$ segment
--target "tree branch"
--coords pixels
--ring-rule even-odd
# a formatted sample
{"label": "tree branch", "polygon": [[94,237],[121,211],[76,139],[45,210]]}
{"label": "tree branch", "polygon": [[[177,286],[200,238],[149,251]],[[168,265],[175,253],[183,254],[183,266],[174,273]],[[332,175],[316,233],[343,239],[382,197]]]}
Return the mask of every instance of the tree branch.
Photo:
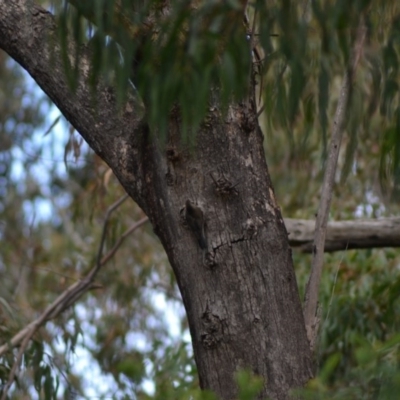
{"label": "tree branch", "polygon": [[[54,16],[31,0],[2,1],[0,13],[0,49],[4,50],[24,68],[56,105],[67,119],[82,136],[92,149],[111,167],[124,187],[129,187],[128,193],[140,204],[141,191],[144,186],[141,159],[138,155],[142,145],[144,126],[142,119],[144,111],[133,91],[128,91],[127,102],[122,106],[118,106],[114,88],[104,84],[101,79],[94,85],[90,80],[92,60],[90,46],[84,44],[76,45],[72,34],[68,38],[68,49],[63,49],[60,44],[60,39]],[[65,58],[72,64],[77,64],[77,76],[76,89],[72,90],[67,80]],[[78,53],[79,59],[75,60]]]}
{"label": "tree branch", "polygon": [[22,342],[16,359],[10,372],[8,380],[2,394],[1,400],[6,399],[8,391],[18,371],[22,356],[30,340],[37,330],[49,320],[54,318],[64,311],[79,299],[84,294],[89,290],[96,287],[94,280],[101,267],[105,265],[121,245],[126,237],[149,220],[146,216],[131,226],[127,231],[122,234],[120,238],[110,251],[103,257],[101,256],[106,234],[106,230],[111,214],[129,197],[125,195],[109,207],[106,213],[103,227],[103,231],[99,246],[98,257],[96,264],[84,278],[67,288],[37,319],[33,321],[21,330],[9,341],[0,347],[0,357],[7,351]]}
{"label": "tree branch", "polygon": [[319,323],[317,316],[317,312],[319,289],[323,264],[324,249],[327,224],[338,158],[343,131],[350,97],[351,87],[353,83],[354,74],[360,58],[366,35],[365,17],[361,16],[357,31],[357,35],[349,66],[344,78],[336,111],[333,123],[331,143],[321,192],[321,198],[316,221],[314,238],[312,250],[313,254],[312,268],[305,295],[304,314],[307,335],[312,349],[314,346]]}
{"label": "tree branch", "polygon": [[[400,218],[383,218],[374,220],[350,220],[329,222],[327,226],[325,246],[324,251],[329,252],[352,249],[367,249],[383,247],[400,247]],[[291,246],[299,248],[301,252],[307,253],[311,253],[315,226],[314,220],[290,219],[284,219],[286,227],[289,234],[289,242]]]}

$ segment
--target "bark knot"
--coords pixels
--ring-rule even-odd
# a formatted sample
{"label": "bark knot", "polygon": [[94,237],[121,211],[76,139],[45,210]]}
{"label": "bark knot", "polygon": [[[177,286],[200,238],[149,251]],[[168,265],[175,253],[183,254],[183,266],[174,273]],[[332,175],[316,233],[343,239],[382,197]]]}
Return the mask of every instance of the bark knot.
{"label": "bark knot", "polygon": [[232,195],[230,194],[238,195],[239,193],[236,188],[239,182],[237,182],[234,184],[229,181],[224,175],[222,171],[217,178],[214,177],[212,173],[210,173],[210,175],[213,181],[215,186],[215,190],[217,194],[222,196],[225,195]]}
{"label": "bark knot", "polygon": [[176,162],[181,158],[180,154],[176,148],[172,146],[168,146],[166,150],[167,159],[172,162]]}
{"label": "bark knot", "polygon": [[222,324],[221,320],[218,315],[213,314],[208,307],[203,314],[201,318],[203,326],[203,331],[201,334],[201,340],[205,348],[212,349],[210,348],[215,348],[222,339]]}

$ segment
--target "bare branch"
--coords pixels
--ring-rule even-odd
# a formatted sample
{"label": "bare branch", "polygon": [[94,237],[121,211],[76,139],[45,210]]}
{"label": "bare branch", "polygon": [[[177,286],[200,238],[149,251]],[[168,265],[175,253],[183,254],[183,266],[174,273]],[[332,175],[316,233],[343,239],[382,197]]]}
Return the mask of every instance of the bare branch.
{"label": "bare branch", "polygon": [[108,208],[107,213],[106,211],[105,219],[103,227],[102,235],[100,243],[98,252],[96,265],[98,269],[101,267],[101,260],[104,244],[106,238],[108,223],[110,217],[113,212],[116,209],[129,197],[126,193],[122,198],[118,200]]}
{"label": "bare branch", "polygon": [[335,115],[333,122],[331,143],[323,183],[319,208],[315,226],[315,230],[313,246],[313,253],[312,268],[305,295],[304,314],[306,328],[308,338],[312,348],[315,340],[319,324],[315,322],[317,311],[319,289],[322,271],[325,240],[327,225],[337,163],[349,100],[355,71],[360,58],[366,35],[366,27],[364,17],[362,16],[359,23],[355,44],[349,66],[344,78]]}
{"label": "bare branch", "polygon": [[[143,138],[142,132],[146,125],[143,121],[144,110],[136,92],[132,89],[127,90],[127,101],[123,104],[118,104],[116,88],[99,79],[94,87],[91,79],[92,51],[91,44],[80,44],[75,42],[72,35],[68,36],[68,49],[62,49],[56,19],[52,14],[31,0],[1,1],[0,24],[0,48],[6,52],[27,71],[60,110],[64,116],[79,133],[93,150],[111,167],[122,184],[128,188],[130,195],[139,196],[142,185],[141,161],[134,149],[141,145]],[[73,91],[66,75],[65,51],[70,59],[74,59],[79,52],[79,61],[76,65],[76,74],[78,80]],[[120,173],[129,167],[133,170],[128,174]]]}
{"label": "bare branch", "polygon": [[[353,249],[366,249],[384,247],[400,247],[400,218],[382,218],[374,220],[350,220],[329,222],[327,226],[325,246],[323,251],[328,252]],[[289,242],[292,247],[296,247],[305,253],[311,253],[312,249],[315,224],[314,220],[290,219],[284,219],[286,227],[289,234]]]}
{"label": "bare branch", "polygon": [[6,351],[22,342],[19,352],[11,370],[7,384],[4,389],[1,400],[5,399],[8,391],[17,373],[22,356],[30,340],[37,330],[49,320],[54,318],[70,306],[89,290],[97,287],[93,282],[100,269],[116,252],[123,242],[126,237],[145,223],[148,219],[147,217],[143,218],[139,221],[131,226],[118,240],[112,249],[103,257],[101,257],[103,249],[109,220],[111,215],[129,196],[125,195],[109,207],[106,213],[101,240],[99,246],[98,255],[96,265],[90,271],[87,276],[73,284],[58,297],[37,319],[33,321],[20,331],[10,340],[5,344],[0,347],[0,356],[4,354]]}
{"label": "bare branch", "polygon": [[113,247],[101,260],[101,266],[102,266],[108,262],[116,252],[123,242],[130,234],[141,226],[148,221],[148,217],[145,217],[140,220],[134,224],[127,230],[123,233]]}

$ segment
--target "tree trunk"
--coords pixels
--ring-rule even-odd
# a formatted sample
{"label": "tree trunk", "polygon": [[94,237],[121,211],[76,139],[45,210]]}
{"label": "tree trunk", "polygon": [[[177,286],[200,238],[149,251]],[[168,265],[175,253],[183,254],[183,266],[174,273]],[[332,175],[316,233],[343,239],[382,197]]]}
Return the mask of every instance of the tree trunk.
{"label": "tree trunk", "polygon": [[[285,398],[289,388],[303,385],[311,376],[310,355],[286,231],[270,182],[262,145],[263,137],[257,124],[254,100],[238,104],[231,104],[227,116],[222,118],[216,103],[210,106],[208,120],[198,134],[196,147],[191,155],[178,144],[179,123],[171,124],[169,149],[174,155],[162,168],[155,161],[153,170],[158,176],[152,181],[165,182],[166,192],[162,199],[163,206],[150,219],[160,226],[157,232],[165,247],[179,284],[189,320],[194,350],[202,387],[213,389],[224,399],[235,399],[236,389],[231,378],[239,368],[249,368],[252,372],[265,378],[265,386],[261,397]],[[185,227],[179,216],[187,198],[201,207],[205,215],[208,251],[202,251],[191,231]],[[159,198],[164,189],[153,195]]]}
{"label": "tree trunk", "polygon": [[[180,119],[177,110],[171,114],[167,146],[162,148],[143,120],[134,98],[130,97],[122,112],[118,112],[113,90],[99,85],[96,92],[97,109],[90,98],[90,88],[87,82],[88,62],[84,48],[81,60],[81,78],[76,92],[72,94],[64,78],[59,45],[48,46],[55,29],[53,16],[27,0],[15,0],[2,3],[0,7],[0,46],[27,70],[99,156],[107,162],[127,192],[145,211],[164,247],[178,282],[188,318],[201,387],[215,391],[220,398],[230,400],[238,396],[233,375],[243,367],[264,378],[264,387],[258,398],[286,399],[290,389],[302,386],[312,375],[311,358],[286,230],[273,193],[263,150],[263,138],[257,122],[256,109],[253,99],[230,105],[227,115],[223,116],[216,101],[210,100],[208,117],[197,134],[195,147],[191,150],[180,141]],[[185,204],[187,200],[204,212],[207,250],[201,249],[185,218]]]}

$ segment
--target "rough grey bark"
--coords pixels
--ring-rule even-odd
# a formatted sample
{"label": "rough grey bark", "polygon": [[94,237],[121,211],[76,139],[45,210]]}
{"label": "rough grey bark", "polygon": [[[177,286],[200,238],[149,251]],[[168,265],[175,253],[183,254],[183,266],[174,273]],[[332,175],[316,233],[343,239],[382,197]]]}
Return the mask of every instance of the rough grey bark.
{"label": "rough grey bark", "polygon": [[[121,113],[117,109],[113,89],[98,85],[96,92],[96,107],[90,97],[90,88],[86,81],[90,66],[83,47],[80,63],[81,78],[76,92],[72,94],[64,78],[59,47],[54,39],[54,19],[51,15],[28,0],[12,0],[0,4],[0,46],[26,69],[98,155],[108,163],[128,193],[146,212],[166,251],[180,288],[188,318],[201,387],[213,390],[224,400],[237,397],[233,377],[240,368],[247,368],[264,378],[264,388],[259,398],[287,399],[290,388],[301,387],[312,375],[312,363],[286,230],[270,182],[262,144],[263,138],[257,122],[253,98],[230,106],[227,115],[223,116],[216,101],[211,100],[208,117],[198,133],[194,150],[190,151],[179,141],[180,123],[178,112],[171,114],[167,147],[160,147],[141,116],[142,112],[131,96]],[[187,200],[202,208],[205,219],[208,250],[202,251],[184,219],[184,207]]]}
{"label": "rough grey bark", "polygon": [[[357,220],[333,221],[328,223],[324,252],[331,252],[341,250],[374,248],[381,247],[400,247],[400,218],[382,218],[374,220]],[[289,235],[289,242],[292,247],[299,247],[302,252],[309,253],[312,251],[312,244],[315,227],[315,221],[310,220],[292,219],[285,218],[284,222]]]}

